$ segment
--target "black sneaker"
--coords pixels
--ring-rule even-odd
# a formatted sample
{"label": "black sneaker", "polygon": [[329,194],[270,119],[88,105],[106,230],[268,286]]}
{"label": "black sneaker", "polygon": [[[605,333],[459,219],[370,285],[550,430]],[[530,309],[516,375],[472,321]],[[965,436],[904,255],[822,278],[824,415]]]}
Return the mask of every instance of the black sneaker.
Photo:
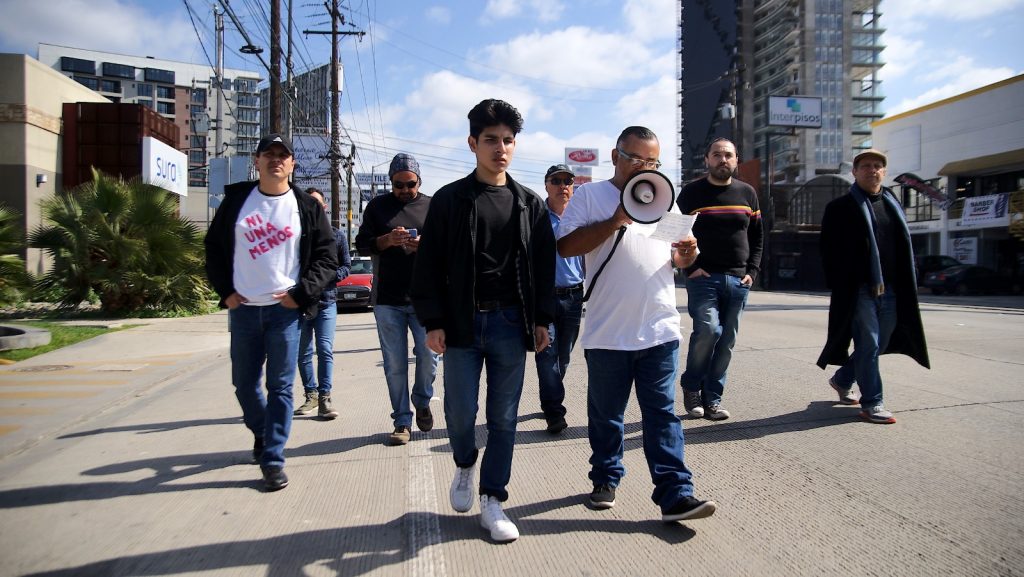
{"label": "black sneaker", "polygon": [[607,484],[596,485],[590,495],[589,500],[591,507],[595,509],[609,509],[615,506],[615,488]]}
{"label": "black sneaker", "polygon": [[546,430],[549,434],[556,435],[567,429],[567,422],[563,416],[558,416],[556,417],[552,417],[546,418],[547,425]]}
{"label": "black sneaker", "polygon": [[434,419],[431,410],[429,406],[424,406],[426,407],[416,409],[416,425],[420,431],[425,432],[432,430],[434,423]]}
{"label": "black sneaker", "polygon": [[254,463],[259,463],[264,449],[264,442],[262,437],[254,437],[254,443],[252,453]]}
{"label": "black sneaker", "polygon": [[710,517],[715,513],[717,506],[714,501],[701,501],[692,496],[687,496],[667,510],[663,511],[663,521],[668,522]]}
{"label": "black sneaker", "polygon": [[684,389],[683,392],[684,408],[689,416],[696,418],[702,418],[705,414],[705,410],[702,401],[702,396],[700,391],[688,391]]}
{"label": "black sneaker", "polygon": [[277,491],[286,487],[289,481],[282,467],[276,466],[262,467],[264,482],[265,491],[272,492]]}
{"label": "black sneaker", "polygon": [[716,421],[728,419],[730,417],[730,413],[719,404],[715,403],[704,408],[704,415],[707,419]]}

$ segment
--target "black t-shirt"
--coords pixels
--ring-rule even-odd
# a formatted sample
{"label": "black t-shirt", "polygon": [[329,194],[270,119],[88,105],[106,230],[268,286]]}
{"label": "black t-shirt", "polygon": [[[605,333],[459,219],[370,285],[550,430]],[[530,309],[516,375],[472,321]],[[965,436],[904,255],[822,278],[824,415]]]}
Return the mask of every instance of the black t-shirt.
{"label": "black t-shirt", "polygon": [[897,230],[898,216],[892,214],[893,207],[887,202],[883,201],[882,196],[884,192],[876,195],[866,194],[872,208],[874,217],[874,232],[878,248],[881,268],[884,284],[889,284],[897,278],[897,274],[894,268],[896,259],[894,244],[897,240],[898,228]]}
{"label": "black t-shirt", "polygon": [[487,186],[479,191],[476,200],[477,221],[476,226],[476,301],[501,301],[514,302],[519,300],[514,256],[519,236],[516,226],[517,220],[512,218],[514,203],[513,194],[507,186]]}
{"label": "black t-shirt", "polygon": [[376,298],[376,304],[392,306],[404,306],[409,304],[409,292],[416,253],[406,253],[402,247],[391,247],[379,252],[376,247],[377,238],[390,232],[400,226],[408,229],[415,228],[422,233],[431,198],[419,193],[412,201],[404,203],[391,193],[373,198],[365,207],[361,224],[356,239],[356,245],[361,255],[376,255],[374,275]]}

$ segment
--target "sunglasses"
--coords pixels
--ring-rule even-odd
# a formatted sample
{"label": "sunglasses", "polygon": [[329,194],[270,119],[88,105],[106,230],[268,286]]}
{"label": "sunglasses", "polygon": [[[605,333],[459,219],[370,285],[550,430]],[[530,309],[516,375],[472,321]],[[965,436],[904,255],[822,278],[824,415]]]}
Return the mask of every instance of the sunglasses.
{"label": "sunglasses", "polygon": [[551,177],[548,181],[557,186],[565,185],[566,186],[572,186],[574,183],[574,178],[568,177],[563,179],[555,177]]}
{"label": "sunglasses", "polygon": [[418,184],[418,180],[413,180],[404,182],[398,181],[393,181],[392,185],[394,189],[399,190],[407,189],[411,189],[415,188]]}

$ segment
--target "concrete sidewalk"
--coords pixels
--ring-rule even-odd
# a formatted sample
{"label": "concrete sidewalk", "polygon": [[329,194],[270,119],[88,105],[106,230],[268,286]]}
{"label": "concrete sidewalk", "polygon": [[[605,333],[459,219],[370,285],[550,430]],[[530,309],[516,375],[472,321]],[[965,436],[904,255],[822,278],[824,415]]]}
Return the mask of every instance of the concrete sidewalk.
{"label": "concrete sidewalk", "polygon": [[[814,362],[823,340],[827,298],[756,292],[745,315],[724,401],[735,417],[723,423],[686,419],[687,458],[699,496],[720,502],[715,517],[684,524],[661,524],[642,450],[640,416],[634,399],[627,410],[626,468],[615,508],[597,513],[583,506],[587,494],[586,363],[577,349],[568,375],[568,430],[557,438],[544,433],[531,357],[528,364],[507,513],[518,524],[523,538],[509,545],[493,545],[478,525],[478,512],[455,514],[447,503],[453,469],[441,402],[435,399],[436,428],[403,447],[385,447],[390,412],[372,313],[340,314],[336,340],[335,403],[343,416],[332,422],[297,416],[286,451],[290,487],[278,493],[261,492],[259,468],[249,463],[251,436],[242,424],[230,381],[225,314],[155,321],[0,369],[0,575],[521,575],[561,577],[567,575],[1024,575],[1024,380],[1020,376],[1024,329],[1019,312],[936,304],[923,306],[934,370],[927,372],[901,356],[883,359],[888,401],[900,422],[893,426],[870,425],[856,420],[856,409],[838,406]],[[689,325],[681,290],[684,334]],[[486,440],[479,415],[478,446]]]}

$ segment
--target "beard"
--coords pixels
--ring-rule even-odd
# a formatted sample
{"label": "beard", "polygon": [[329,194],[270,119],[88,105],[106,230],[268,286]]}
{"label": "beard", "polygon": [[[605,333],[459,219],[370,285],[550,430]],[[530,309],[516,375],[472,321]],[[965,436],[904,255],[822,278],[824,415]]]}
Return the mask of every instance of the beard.
{"label": "beard", "polygon": [[734,169],[728,166],[724,165],[720,165],[712,168],[710,172],[712,176],[719,180],[726,180],[734,175]]}

